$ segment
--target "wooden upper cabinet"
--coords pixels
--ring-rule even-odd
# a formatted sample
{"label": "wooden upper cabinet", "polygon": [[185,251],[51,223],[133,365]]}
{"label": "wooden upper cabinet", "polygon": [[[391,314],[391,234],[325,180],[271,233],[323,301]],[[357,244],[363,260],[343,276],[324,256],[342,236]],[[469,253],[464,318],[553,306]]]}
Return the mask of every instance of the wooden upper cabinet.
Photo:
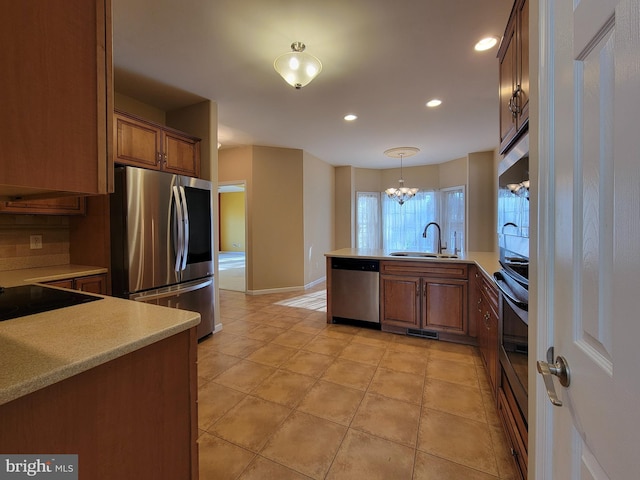
{"label": "wooden upper cabinet", "polygon": [[498,53],[499,62],[500,140],[500,153],[504,153],[512,145],[514,141],[528,127],[529,107],[529,7],[528,0],[516,0]]}
{"label": "wooden upper cabinet", "polygon": [[123,112],[116,112],[114,116],[115,143],[115,162],[122,164],[163,171],[195,177],[199,177],[200,171],[200,139],[178,131],[144,120]]}
{"label": "wooden upper cabinet", "polygon": [[173,173],[199,177],[200,171],[200,140],[175,133],[165,131],[164,135],[163,152],[164,170]]}
{"label": "wooden upper cabinet", "polygon": [[126,116],[116,113],[114,116],[115,127],[114,129],[116,138],[115,147],[115,161],[118,163],[159,170],[161,165],[160,159],[161,141],[161,129],[151,124]]}
{"label": "wooden upper cabinet", "polygon": [[13,200],[45,193],[63,192],[80,195],[106,194],[113,190],[113,163],[110,153],[112,141],[112,81],[111,0],[49,0],[3,2],[0,21],[0,64],[4,66],[0,80],[0,89],[3,93],[0,115],[0,150],[2,154],[0,165],[0,196]]}

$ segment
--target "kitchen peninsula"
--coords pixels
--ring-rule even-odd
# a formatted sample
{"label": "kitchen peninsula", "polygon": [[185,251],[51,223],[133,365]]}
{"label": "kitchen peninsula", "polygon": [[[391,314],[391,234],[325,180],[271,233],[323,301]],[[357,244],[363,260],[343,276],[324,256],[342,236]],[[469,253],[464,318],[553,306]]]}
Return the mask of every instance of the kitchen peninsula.
{"label": "kitchen peninsula", "polygon": [[477,294],[472,277],[491,279],[494,271],[499,271],[498,254],[493,252],[467,252],[455,256],[447,255],[438,256],[424,252],[397,252],[374,249],[354,249],[346,248],[327,253],[327,323],[334,322],[332,288],[332,259],[367,259],[379,262],[379,309],[381,330],[401,334],[408,334],[460,343],[477,345],[477,322],[473,321],[471,304],[476,302]]}
{"label": "kitchen peninsula", "polygon": [[[196,343],[195,327],[200,321],[199,314],[99,295],[100,300],[0,322],[0,423],[2,427],[0,451],[29,454],[78,454],[80,478],[104,479],[115,478],[197,478]],[[4,271],[5,279],[12,274]]]}

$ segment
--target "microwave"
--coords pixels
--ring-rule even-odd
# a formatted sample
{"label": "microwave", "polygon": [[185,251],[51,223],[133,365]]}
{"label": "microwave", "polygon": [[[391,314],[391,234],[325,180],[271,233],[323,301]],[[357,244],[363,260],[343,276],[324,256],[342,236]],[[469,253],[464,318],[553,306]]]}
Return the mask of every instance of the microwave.
{"label": "microwave", "polygon": [[529,136],[525,135],[509,152],[500,162],[498,169],[498,242],[501,263],[511,265],[516,269],[519,264],[528,265],[529,259]]}

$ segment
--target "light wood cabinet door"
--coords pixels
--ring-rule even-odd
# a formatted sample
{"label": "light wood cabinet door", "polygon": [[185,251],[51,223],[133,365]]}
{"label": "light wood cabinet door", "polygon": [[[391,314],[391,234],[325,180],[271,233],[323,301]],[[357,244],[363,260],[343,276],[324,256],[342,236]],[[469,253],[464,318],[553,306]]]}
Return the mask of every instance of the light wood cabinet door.
{"label": "light wood cabinet door", "polygon": [[495,398],[497,393],[499,374],[499,328],[498,305],[498,293],[496,288],[491,281],[480,272],[476,271],[475,276],[474,288],[476,289],[475,295],[477,299],[474,309],[474,315],[477,323],[478,339],[478,345],[482,361],[485,367],[491,388]]}
{"label": "light wood cabinet door", "polygon": [[81,195],[105,194],[113,190],[113,161],[108,153],[112,142],[111,7],[111,0],[3,1],[0,22],[0,63],[3,67],[0,82],[0,89],[3,93],[0,114],[0,150],[2,157],[0,164],[0,193],[12,198],[23,198],[43,192],[64,192]]}
{"label": "light wood cabinet door", "polygon": [[104,274],[98,274],[96,275],[92,275],[72,278],[68,279],[46,282],[45,284],[62,288],[66,288],[91,293],[106,295],[107,293],[107,276]]}
{"label": "light wood cabinet door", "polygon": [[85,292],[99,294],[106,294],[106,275],[101,274],[99,275],[95,275],[75,278],[74,285],[75,289]]}
{"label": "light wood cabinet door", "polygon": [[163,134],[163,170],[173,173],[195,177],[199,177],[200,171],[200,142],[196,139],[172,132],[165,131]]}
{"label": "light wood cabinet door", "polygon": [[516,114],[512,111],[515,107],[515,103],[514,93],[516,89],[517,81],[516,64],[517,66],[516,49],[516,43],[515,20],[511,21],[503,39],[503,46],[504,52],[501,56],[500,61],[499,71],[500,131],[500,136],[501,152],[509,145],[517,133]]}
{"label": "light wood cabinet door", "polygon": [[84,215],[86,211],[86,199],[83,197],[59,197],[57,198],[36,200],[0,202],[0,212],[6,213],[29,214],[64,215]]}
{"label": "light wood cabinet door", "polygon": [[48,285],[61,288],[74,289],[74,279],[70,278],[72,279],[67,279],[54,281],[46,282],[46,285]]}
{"label": "light wood cabinet door", "polygon": [[467,297],[467,281],[449,279],[444,281],[440,279],[435,280],[427,278],[423,279],[424,285],[424,313],[423,328],[428,329],[434,329],[454,333],[467,334],[467,317],[466,313]]}
{"label": "light wood cabinet door", "polygon": [[161,129],[151,124],[128,117],[117,114],[114,116],[116,141],[115,154],[115,161],[118,163],[151,169],[160,170],[161,166]]}
{"label": "light wood cabinet door", "polygon": [[194,177],[200,177],[200,139],[167,127],[161,126],[122,112],[117,112],[114,116],[115,144],[115,159],[116,163],[167,172]]}
{"label": "light wood cabinet door", "polygon": [[420,289],[421,281],[420,277],[414,277],[390,276],[382,275],[381,280],[381,321],[385,324],[409,328],[420,328],[420,318],[421,304]]}
{"label": "light wood cabinet door", "polygon": [[499,60],[500,142],[500,153],[507,151],[521,132],[525,131],[528,122],[529,112],[529,22],[529,7],[528,0],[516,0],[504,34],[498,55]]}

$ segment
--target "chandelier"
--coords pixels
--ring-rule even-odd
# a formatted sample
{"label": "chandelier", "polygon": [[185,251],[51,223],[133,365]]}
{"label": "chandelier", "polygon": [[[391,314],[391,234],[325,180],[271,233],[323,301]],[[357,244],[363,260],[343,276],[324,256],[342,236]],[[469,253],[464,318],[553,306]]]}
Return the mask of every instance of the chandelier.
{"label": "chandelier", "polygon": [[389,188],[385,190],[387,196],[402,205],[408,200],[415,196],[415,194],[420,190],[417,188],[413,188],[405,187],[402,172],[402,161],[404,157],[412,156],[421,151],[417,148],[413,147],[397,147],[385,151],[384,154],[391,158],[400,158],[400,173],[399,188]]}
{"label": "chandelier", "polygon": [[319,59],[312,55],[304,52],[306,46],[301,42],[295,42],[290,45],[292,51],[281,55],[276,58],[274,62],[274,68],[282,77],[285,81],[297,89],[300,89],[309,83],[319,74],[322,69],[322,65]]}

